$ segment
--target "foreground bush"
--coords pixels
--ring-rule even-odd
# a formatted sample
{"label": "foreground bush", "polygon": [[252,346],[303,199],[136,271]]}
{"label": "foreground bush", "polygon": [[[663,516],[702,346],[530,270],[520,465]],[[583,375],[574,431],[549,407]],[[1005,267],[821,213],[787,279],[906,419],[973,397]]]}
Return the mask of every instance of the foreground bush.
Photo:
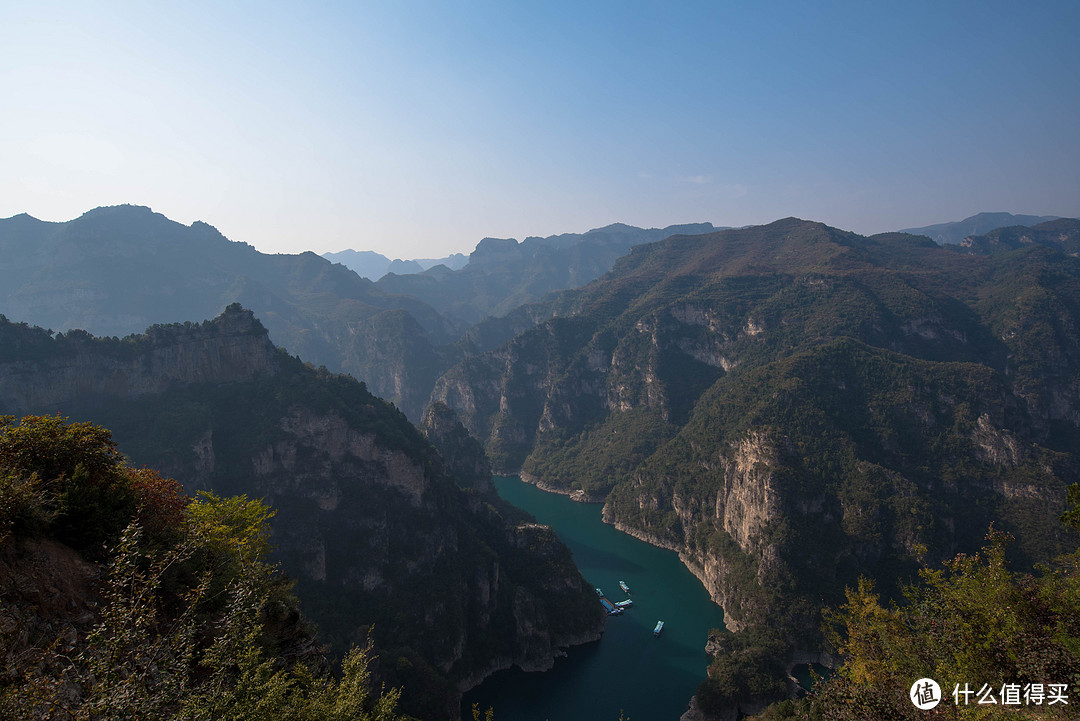
{"label": "foreground bush", "polygon": [[148,469],[128,469],[106,429],[53,417],[0,418],[0,546],[14,582],[0,590],[0,603],[7,603],[26,620],[41,610],[25,599],[44,599],[41,589],[32,588],[32,563],[63,545],[100,564],[94,619],[83,633],[76,619],[51,619],[40,627],[62,626],[51,639],[25,639],[18,628],[6,628],[1,635],[7,668],[0,678],[0,719],[58,719],[323,720],[396,721],[399,692],[376,693],[372,687],[370,649],[349,652],[337,677],[332,675],[283,578],[267,561],[270,509],[258,500],[202,494],[194,500],[184,497],[180,485]]}
{"label": "foreground bush", "polygon": [[[923,568],[920,582],[905,590],[906,604],[883,606],[872,582],[863,580],[846,594],[846,603],[827,615],[827,633],[844,661],[833,678],[819,684],[808,698],[776,704],[756,718],[766,721],[785,719],[826,719],[834,721],[859,721],[871,719],[1080,719],[1080,551],[1058,559],[1053,565],[1036,568],[1037,574],[1013,572],[1005,557],[1011,536],[991,529],[984,547],[975,555],[959,554],[938,569]],[[917,709],[908,694],[918,679],[933,679],[940,686],[939,703],[934,709]],[[1080,486],[1074,484],[1068,493],[1072,508],[1061,519],[1075,530],[1080,530]]]}

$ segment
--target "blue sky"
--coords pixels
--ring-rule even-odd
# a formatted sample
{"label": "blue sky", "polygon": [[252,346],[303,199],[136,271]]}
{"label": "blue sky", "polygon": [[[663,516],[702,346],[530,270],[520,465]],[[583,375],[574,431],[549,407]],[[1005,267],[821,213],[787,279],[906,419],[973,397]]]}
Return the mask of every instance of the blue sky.
{"label": "blue sky", "polygon": [[281,3],[13,2],[0,2],[0,218],[24,212],[46,220],[68,220],[95,206],[134,202],[186,223],[200,219],[269,253],[371,248],[392,257],[425,257],[470,250],[482,236],[515,237],[582,231],[617,221],[648,227],[706,220],[722,226],[762,223],[793,215],[864,233],[957,220],[982,210],[1080,216],[1080,2],[750,2],[413,2]]}

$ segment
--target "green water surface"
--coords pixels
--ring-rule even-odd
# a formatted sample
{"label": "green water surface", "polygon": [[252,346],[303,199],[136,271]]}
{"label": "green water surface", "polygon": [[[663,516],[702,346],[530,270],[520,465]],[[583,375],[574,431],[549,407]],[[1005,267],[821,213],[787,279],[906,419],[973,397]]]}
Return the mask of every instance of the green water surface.
{"label": "green water surface", "polygon": [[[547,673],[525,673],[516,669],[496,674],[464,698],[463,717],[469,719],[474,701],[483,709],[494,708],[496,721],[618,721],[621,712],[628,721],[675,721],[684,712],[698,685],[704,680],[708,659],[704,651],[708,630],[722,626],[723,611],[711,601],[702,584],[684,567],[675,553],[646,544],[601,522],[601,505],[576,503],[563,496],[544,492],[513,477],[496,477],[495,484],[501,497],[534,515],[540,523],[551,525],[571,550],[584,577],[614,602],[630,597],[634,605],[621,615],[608,618],[603,638],[598,642],[574,648]],[[659,639],[652,632],[658,620],[666,621]],[[617,581],[625,580],[632,591],[628,597],[620,588]]]}

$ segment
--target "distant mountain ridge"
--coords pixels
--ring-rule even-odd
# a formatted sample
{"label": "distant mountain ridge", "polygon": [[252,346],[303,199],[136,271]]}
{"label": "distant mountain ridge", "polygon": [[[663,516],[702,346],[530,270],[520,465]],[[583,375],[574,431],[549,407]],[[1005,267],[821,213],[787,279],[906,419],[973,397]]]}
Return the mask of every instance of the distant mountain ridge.
{"label": "distant mountain ridge", "polygon": [[997,228],[982,235],[966,237],[958,244],[950,248],[973,254],[986,255],[1004,253],[1030,246],[1039,245],[1052,248],[1075,257],[1080,253],[1080,229],[1076,220],[1061,218],[1029,227],[1020,225]]}
{"label": "distant mountain ridge", "polygon": [[470,255],[468,264],[456,272],[436,267],[419,274],[401,275],[390,274],[381,278],[376,285],[389,292],[410,295],[421,299],[450,317],[471,324],[490,316],[501,316],[519,306],[537,300],[550,292],[582,286],[604,274],[635,245],[657,241],[675,235],[695,235],[718,230],[709,222],[647,229],[616,223],[584,233],[567,233],[544,238],[530,236],[520,243],[514,239],[483,238]]}
{"label": "distant mountain ridge", "polygon": [[344,265],[362,277],[375,281],[388,273],[403,274],[419,273],[439,265],[444,265],[452,270],[458,270],[467,264],[469,257],[462,253],[455,253],[443,258],[433,259],[390,259],[376,251],[346,249],[341,251],[323,253],[321,256],[332,262]]}
{"label": "distant mountain ridge", "polygon": [[0,220],[0,314],[54,330],[83,329],[101,336],[120,336],[140,332],[150,325],[216,316],[228,304],[238,301],[255,311],[269,329],[272,341],[307,361],[363,379],[377,395],[387,398],[419,417],[431,383],[439,371],[435,348],[457,339],[464,327],[417,299],[388,293],[350,270],[311,253],[267,255],[246,244],[229,240],[207,223],[179,224],[143,206],[114,206],[91,210],[74,220],[57,223],[39,221],[26,215]]}
{"label": "distant mountain ridge", "polygon": [[502,313],[552,290],[576,286],[601,274],[632,244],[679,229],[698,231],[713,227],[707,224],[646,231],[618,224],[586,233],[527,239],[526,243],[493,240],[481,242],[470,258],[473,267],[456,271],[442,264],[415,275],[387,275],[379,286],[348,268],[311,253],[269,255],[229,239],[199,220],[186,227],[144,207],[128,205],[96,208],[69,222],[44,222],[23,214],[0,220],[0,312],[11,319],[61,331],[80,328],[101,336],[123,336],[156,324],[213,316],[234,301],[253,309],[269,329],[272,341],[307,361],[364,380],[375,394],[392,401],[416,422],[422,417],[434,380],[469,348],[456,342],[468,325],[493,313]]}
{"label": "distant mountain ridge", "polygon": [[1031,226],[1057,219],[1061,216],[1047,216],[1015,215],[1005,212],[983,212],[960,221],[948,222],[917,228],[911,228],[898,231],[918,235],[924,235],[931,238],[940,244],[957,244],[970,236],[978,236],[1000,228],[1011,226]]}

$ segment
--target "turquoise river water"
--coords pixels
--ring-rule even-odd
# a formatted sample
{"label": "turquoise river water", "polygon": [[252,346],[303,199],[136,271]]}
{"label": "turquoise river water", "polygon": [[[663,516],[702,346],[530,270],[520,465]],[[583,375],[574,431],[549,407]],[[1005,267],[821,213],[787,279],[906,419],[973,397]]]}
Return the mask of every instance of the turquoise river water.
{"label": "turquoise river water", "polygon": [[[544,492],[513,477],[495,477],[499,496],[534,515],[539,522],[550,525],[571,550],[582,575],[614,602],[630,597],[634,605],[621,615],[608,618],[603,638],[598,642],[574,648],[547,673],[525,673],[515,669],[496,674],[464,697],[463,718],[470,719],[472,703],[478,703],[481,709],[494,708],[494,721],[619,721],[621,713],[626,721],[677,721],[703,678],[708,660],[704,650],[709,628],[722,627],[723,611],[711,601],[702,584],[682,565],[676,553],[646,544],[601,522],[601,505],[576,503],[563,496]],[[666,622],[660,638],[654,637],[653,629],[659,619]],[[618,582],[624,579],[632,592],[628,595],[621,591]]]}

